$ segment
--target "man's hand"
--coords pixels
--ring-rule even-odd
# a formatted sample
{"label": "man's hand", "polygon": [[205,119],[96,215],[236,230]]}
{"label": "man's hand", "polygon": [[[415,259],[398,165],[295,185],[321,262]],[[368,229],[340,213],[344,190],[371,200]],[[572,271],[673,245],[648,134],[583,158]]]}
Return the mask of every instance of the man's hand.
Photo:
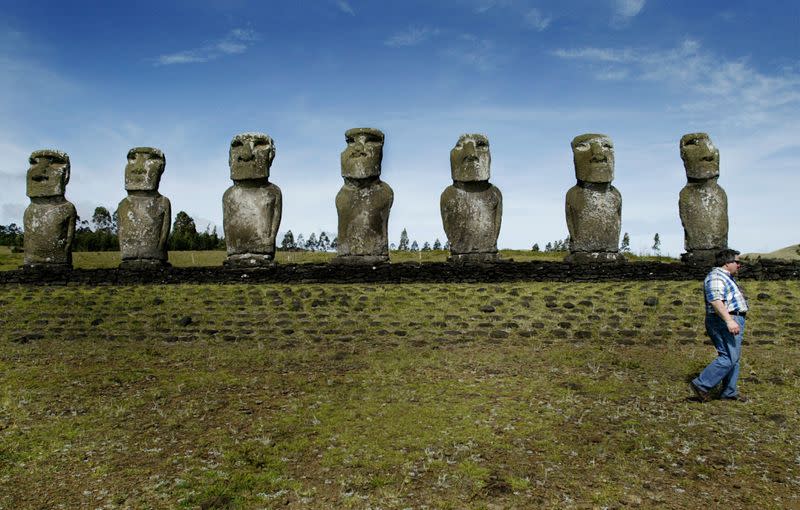
{"label": "man's hand", "polygon": [[740,327],[738,323],[733,319],[731,317],[726,323],[728,330],[731,334],[736,335],[740,332]]}

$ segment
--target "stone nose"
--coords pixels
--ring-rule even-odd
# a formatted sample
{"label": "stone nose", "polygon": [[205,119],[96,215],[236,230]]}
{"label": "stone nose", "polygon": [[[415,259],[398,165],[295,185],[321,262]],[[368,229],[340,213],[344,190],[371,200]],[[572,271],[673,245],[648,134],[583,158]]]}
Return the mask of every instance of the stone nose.
{"label": "stone nose", "polygon": [[592,156],[592,161],[606,161],[606,156],[602,146],[602,142],[594,141],[590,143],[590,149]]}
{"label": "stone nose", "polygon": [[705,161],[709,161],[714,159],[714,147],[707,143],[699,143],[698,146],[698,150],[700,154],[700,159]]}
{"label": "stone nose", "polygon": [[463,146],[464,155],[464,159],[472,160],[477,159],[477,148],[475,142],[466,142]]}
{"label": "stone nose", "polygon": [[252,143],[244,143],[242,146],[242,150],[239,156],[239,159],[245,161],[249,161],[253,159],[253,147]]}

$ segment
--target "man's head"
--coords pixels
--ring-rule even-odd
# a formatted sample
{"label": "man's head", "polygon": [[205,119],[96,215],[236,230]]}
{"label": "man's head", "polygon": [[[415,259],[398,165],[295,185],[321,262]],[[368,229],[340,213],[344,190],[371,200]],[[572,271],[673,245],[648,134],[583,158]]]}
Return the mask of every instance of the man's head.
{"label": "man's head", "polygon": [[738,270],[741,264],[739,262],[739,256],[740,252],[730,248],[726,248],[716,253],[715,258],[715,262],[716,266],[725,269],[732,274],[735,274]]}
{"label": "man's head", "polygon": [[451,175],[453,180],[465,182],[472,181],[488,181],[490,177],[490,170],[491,158],[488,139],[485,135],[479,134],[462,134],[457,143],[450,153]]}
{"label": "man's head", "polygon": [[29,160],[30,165],[26,175],[27,187],[27,196],[32,198],[58,196],[63,196],[70,177],[70,162],[69,157],[66,153],[55,150],[39,150],[31,153]]}
{"label": "man's head", "polygon": [[341,173],[343,177],[360,179],[379,176],[381,172],[381,165],[383,153],[384,135],[380,130],[372,128],[353,128],[345,132],[347,146],[341,154]]}
{"label": "man's head", "polygon": [[230,143],[229,158],[230,176],[233,181],[239,180],[260,179],[268,178],[271,165],[274,159],[276,152],[272,138],[262,133],[243,133],[235,136]]}
{"label": "man's head", "polygon": [[136,147],[129,150],[127,157],[127,164],[125,168],[125,189],[128,191],[157,191],[159,186],[161,176],[165,168],[165,155],[158,149],[147,147]]}
{"label": "man's head", "polygon": [[605,134],[584,134],[574,138],[571,144],[573,152],[574,165],[577,179],[582,181],[594,183],[610,183],[614,177],[614,154],[612,140]]}
{"label": "man's head", "polygon": [[687,177],[695,179],[708,179],[719,176],[719,151],[714,145],[709,137],[707,133],[691,133],[683,136],[680,141],[680,152],[684,165]]}

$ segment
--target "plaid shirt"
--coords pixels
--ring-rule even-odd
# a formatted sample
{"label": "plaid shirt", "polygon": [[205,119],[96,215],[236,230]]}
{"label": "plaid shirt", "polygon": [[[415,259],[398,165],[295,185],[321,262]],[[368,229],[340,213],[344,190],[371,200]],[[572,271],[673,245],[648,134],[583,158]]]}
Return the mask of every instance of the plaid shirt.
{"label": "plaid shirt", "polygon": [[715,300],[722,300],[726,305],[728,312],[745,312],[749,309],[744,295],[740,288],[729,272],[719,267],[714,267],[707,276],[704,282],[704,289],[706,304],[706,313],[711,314],[716,313],[710,303]]}

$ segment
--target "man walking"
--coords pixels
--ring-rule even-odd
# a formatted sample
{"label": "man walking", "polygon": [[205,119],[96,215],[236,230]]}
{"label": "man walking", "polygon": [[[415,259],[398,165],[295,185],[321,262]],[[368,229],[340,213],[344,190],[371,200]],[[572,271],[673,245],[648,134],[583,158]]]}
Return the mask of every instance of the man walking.
{"label": "man walking", "polygon": [[690,386],[701,402],[706,402],[711,399],[710,391],[721,383],[722,387],[720,395],[721,399],[745,402],[746,398],[738,393],[737,382],[740,366],[740,357],[746,316],[748,306],[744,295],[733,277],[738,272],[740,265],[738,254],[741,252],[728,248],[717,252],[715,259],[715,266],[705,278],[704,289],[706,308],[705,327],[719,355],[698,376],[690,382]]}

